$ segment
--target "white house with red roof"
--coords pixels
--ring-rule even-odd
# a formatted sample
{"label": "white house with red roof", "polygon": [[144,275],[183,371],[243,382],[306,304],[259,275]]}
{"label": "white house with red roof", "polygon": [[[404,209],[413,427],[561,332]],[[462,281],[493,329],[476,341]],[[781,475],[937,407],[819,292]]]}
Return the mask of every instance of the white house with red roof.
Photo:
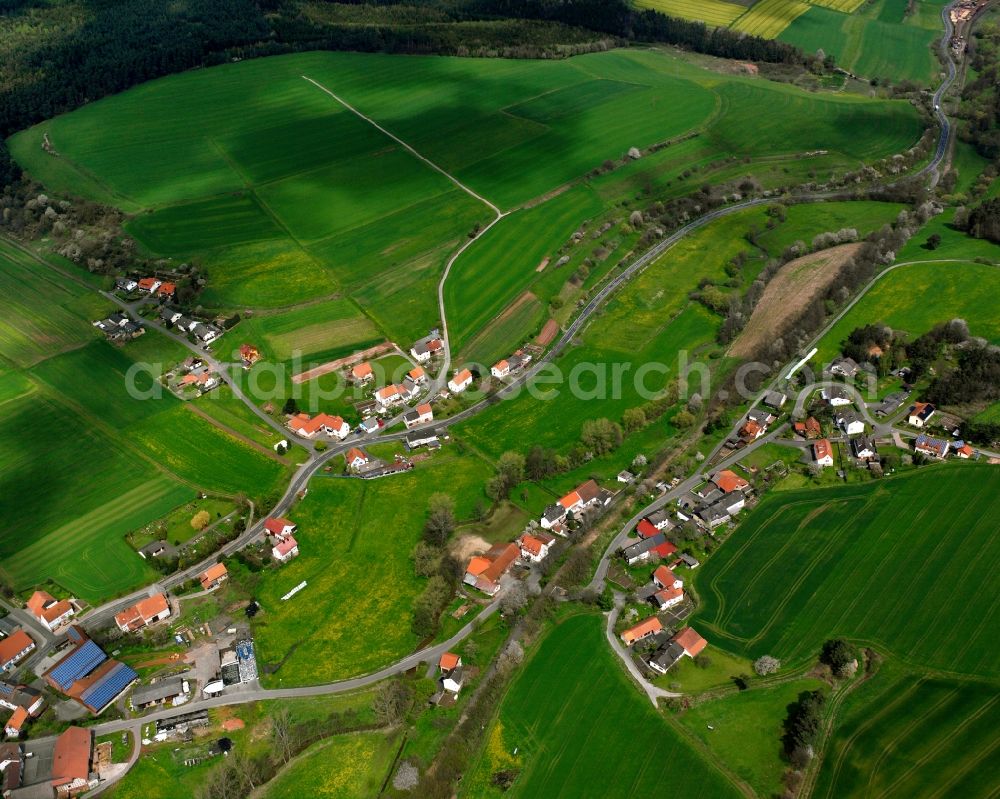
{"label": "white house with red roof", "polygon": [[121,631],[127,633],[139,630],[170,617],[171,613],[170,606],[165,594],[159,593],[152,596],[144,598],[134,605],[115,615],[115,622]]}
{"label": "white house with red roof", "polygon": [[382,410],[404,402],[408,393],[400,386],[395,384],[391,384],[382,388],[375,392],[374,397],[375,402],[379,405]]}
{"label": "white house with red roof", "polygon": [[138,285],[139,290],[151,294],[157,290],[161,286],[161,281],[154,277],[147,277],[139,280]]}
{"label": "white house with red roof", "polygon": [[70,601],[66,600],[57,600],[45,591],[35,591],[27,602],[27,609],[49,632],[54,631],[69,621],[75,615],[75,611]]}
{"label": "white house with red roof", "polygon": [[552,545],[556,541],[555,537],[547,533],[541,532],[523,533],[517,540],[522,559],[528,562],[541,562],[547,556]]}
{"label": "white house with red roof", "polygon": [[277,536],[290,535],[297,531],[297,526],[294,522],[282,517],[270,517],[264,521],[265,530],[271,535]]}
{"label": "white house with red roof", "polygon": [[22,629],[18,628],[0,641],[0,671],[5,671],[15,665],[36,648],[35,641]]}
{"label": "white house with red roof", "polygon": [[510,364],[508,360],[504,359],[494,364],[491,368],[491,376],[498,379],[506,378],[510,373]]}
{"label": "white house with red roof", "polygon": [[907,421],[909,425],[920,428],[927,424],[936,411],[935,406],[929,403],[917,401],[911,406],[908,412]]}
{"label": "white house with red roof", "polygon": [[432,406],[428,403],[424,403],[417,406],[403,415],[403,420],[407,429],[433,421],[433,413]]}
{"label": "white house with red roof", "polygon": [[297,541],[291,533],[271,535],[270,540],[272,547],[272,557],[277,561],[281,563],[285,563],[298,556],[299,552]]}
{"label": "white house with red roof", "polygon": [[635,643],[659,632],[663,629],[662,623],[655,615],[623,631],[620,636],[626,646],[631,646]]}
{"label": "white house with red roof", "polygon": [[725,493],[730,493],[736,491],[745,491],[749,486],[749,482],[730,470],[721,470],[713,476],[711,482],[720,490]]}
{"label": "white house with red roof", "polygon": [[416,366],[407,373],[407,378],[408,376],[414,383],[421,384],[427,381],[427,377],[425,370],[420,366]]}
{"label": "white house with red roof", "polygon": [[647,539],[657,535],[660,531],[648,518],[642,518],[636,528],[636,532],[640,538]]}
{"label": "white house with red roof", "polygon": [[425,363],[429,361],[432,356],[443,351],[444,347],[443,342],[439,336],[439,331],[435,330],[427,336],[415,342],[410,352],[413,358],[419,363]]}
{"label": "white house with red roof", "polygon": [[956,442],[952,444],[952,448],[956,456],[957,457],[963,459],[969,459],[976,453],[973,447],[967,443],[963,442]]}
{"label": "white house with red roof", "polygon": [[176,291],[176,285],[171,282],[162,282],[157,288],[156,290],[158,297],[165,298],[172,298]]}
{"label": "white house with red roof", "polygon": [[465,368],[456,372],[452,379],[448,383],[448,388],[453,393],[460,393],[467,389],[473,382],[473,376],[469,369]]}
{"label": "white house with red roof", "polygon": [[704,650],[707,645],[707,641],[691,627],[686,627],[675,635],[671,640],[679,645],[683,650],[684,655],[691,658],[695,658]]}
{"label": "white house with red roof", "polygon": [[305,413],[300,413],[293,416],[288,423],[289,429],[301,436],[310,439],[320,434],[343,440],[350,432],[350,427],[341,417],[322,413],[312,417]]}
{"label": "white house with red roof", "polygon": [[515,562],[521,553],[518,545],[514,543],[504,544],[500,543],[495,545],[482,555],[475,556],[470,559],[463,582],[476,588],[489,596],[493,596],[499,591],[501,579]]}
{"label": "white house with red roof", "polygon": [[346,465],[349,470],[357,470],[366,465],[370,462],[371,458],[365,451],[357,447],[352,447],[345,455]]}
{"label": "white house with red roof", "polygon": [[819,467],[832,466],[834,463],[831,444],[828,439],[820,439],[812,445],[814,461]]}
{"label": "white house with red roof", "polygon": [[365,361],[354,366],[351,370],[350,375],[353,380],[358,383],[364,383],[368,382],[374,378],[373,370],[370,364]]}

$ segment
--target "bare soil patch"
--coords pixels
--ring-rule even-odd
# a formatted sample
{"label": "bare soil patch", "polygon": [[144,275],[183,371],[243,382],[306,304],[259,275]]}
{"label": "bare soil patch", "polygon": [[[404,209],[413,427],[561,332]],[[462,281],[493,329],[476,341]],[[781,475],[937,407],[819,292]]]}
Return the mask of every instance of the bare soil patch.
{"label": "bare soil patch", "polygon": [[461,562],[465,562],[474,555],[487,551],[490,547],[490,543],[480,536],[471,534],[464,534],[454,541],[450,548],[453,556]]}
{"label": "bare soil patch", "polygon": [[346,366],[354,364],[363,360],[390,352],[398,349],[393,342],[385,342],[368,349],[354,353],[349,356],[322,364],[318,366],[292,376],[291,383],[298,384],[324,375]]}
{"label": "bare soil patch", "polygon": [[744,329],[729,348],[728,355],[736,357],[751,357],[758,352],[780,331],[790,322],[799,316],[815,297],[822,295],[837,281],[845,263],[856,254],[862,244],[852,243],[837,246],[790,261],[770,281]]}
{"label": "bare soil patch", "polygon": [[553,319],[549,319],[545,324],[536,339],[536,343],[541,346],[546,346],[552,342],[556,337],[559,331],[559,325],[557,321]]}

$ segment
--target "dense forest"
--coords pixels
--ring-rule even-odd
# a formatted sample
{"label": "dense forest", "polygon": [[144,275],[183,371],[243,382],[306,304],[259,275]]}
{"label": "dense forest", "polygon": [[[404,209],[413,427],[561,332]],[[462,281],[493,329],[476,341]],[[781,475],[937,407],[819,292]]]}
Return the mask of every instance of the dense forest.
{"label": "dense forest", "polygon": [[[187,0],[182,4],[161,0],[0,0],[0,137],[87,102],[165,74],[234,59],[317,49],[523,57],[557,57],[634,41],[665,42],[724,57],[794,64],[809,63],[813,58],[788,45],[634,9],[624,0],[425,0],[421,2],[326,3],[315,0]],[[0,183],[17,175],[0,144]]]}
{"label": "dense forest", "polygon": [[974,144],[983,155],[991,159],[1000,158],[1000,25],[993,23],[985,23],[978,29],[970,41],[971,67],[975,76],[965,87],[962,94],[962,102],[957,114],[964,120],[959,130],[961,136]]}
{"label": "dense forest", "polygon": [[1000,244],[1000,198],[994,198],[984,202],[969,212],[966,228],[969,234],[978,238],[982,238]]}

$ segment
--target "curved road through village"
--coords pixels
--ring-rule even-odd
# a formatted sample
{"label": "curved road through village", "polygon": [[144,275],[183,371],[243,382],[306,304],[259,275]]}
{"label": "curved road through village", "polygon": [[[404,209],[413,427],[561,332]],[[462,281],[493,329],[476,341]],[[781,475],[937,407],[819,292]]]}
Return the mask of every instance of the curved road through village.
{"label": "curved road through village", "polygon": [[[835,192],[822,192],[782,198],[766,197],[743,201],[716,209],[685,225],[649,249],[599,289],[551,347],[529,370],[497,392],[436,425],[439,430],[474,416],[494,404],[513,395],[568,346],[615,291],[638,274],[680,240],[713,221],[746,209],[779,201],[790,203],[821,202],[846,195]],[[137,718],[103,722],[92,726],[97,734],[138,729],[138,725],[200,709],[287,697],[303,697],[346,692],[366,687],[427,662],[431,662],[472,633],[479,620],[497,611],[500,600],[494,599],[479,615],[448,640],[416,652],[376,672],[331,683],[293,688],[267,689],[254,685],[234,687],[222,696],[197,700]],[[332,460],[358,444],[403,440],[407,431],[354,435],[318,454],[310,441],[293,436],[257,407],[229,377],[227,365],[210,356],[206,359],[225,379],[236,395],[269,425],[311,450],[310,459],[295,472],[284,494],[271,513],[281,515],[289,509],[311,478]],[[94,609],[81,622],[91,629],[108,624],[115,613],[150,593],[174,587],[196,576],[221,556],[228,556],[263,536],[263,520],[257,520],[237,538],[200,563],[165,578],[158,583]],[[945,32],[940,48],[949,70],[934,95],[934,113],[941,131],[933,159],[910,178],[930,175],[934,185],[948,153],[952,127],[939,105],[958,74],[948,46],[952,33],[950,5],[942,10]],[[699,471],[630,518],[602,556],[589,587],[595,591],[603,588],[610,559],[642,517],[683,495],[704,480]],[[492,209],[496,216],[479,236],[507,215],[402,141],[346,103],[323,86],[315,84],[323,90]],[[788,428],[783,425],[713,467],[719,469],[729,467],[760,446],[773,441]],[[646,682],[634,668],[628,669],[655,705],[658,697],[672,695]],[[145,319],[144,323],[176,339],[203,358],[205,351],[156,323]],[[432,386],[433,395],[445,381],[451,361],[450,349],[445,338],[444,365]],[[447,270],[437,290],[444,331],[448,329],[443,297]],[[446,265],[448,269],[478,237],[467,241]],[[628,667],[631,661],[626,653],[609,638],[612,647]],[[852,306],[853,302],[816,337],[816,341]],[[104,295],[131,311],[133,307],[108,294]],[[42,636],[46,649],[55,642],[53,636]],[[386,423],[386,429],[400,422],[400,415]],[[719,445],[705,462],[711,462],[721,449]],[[767,387],[779,385],[780,376]]]}

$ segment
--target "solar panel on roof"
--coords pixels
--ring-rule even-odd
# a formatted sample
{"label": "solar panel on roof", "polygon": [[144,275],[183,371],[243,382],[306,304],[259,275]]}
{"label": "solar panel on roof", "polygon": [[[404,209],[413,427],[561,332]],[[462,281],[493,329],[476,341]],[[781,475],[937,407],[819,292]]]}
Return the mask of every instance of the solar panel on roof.
{"label": "solar panel on roof", "polygon": [[138,677],[137,673],[126,664],[118,664],[115,668],[111,669],[105,676],[89,688],[82,694],[81,699],[87,706],[99,710],[110,702],[127,686]]}
{"label": "solar panel on roof", "polygon": [[49,677],[65,692],[75,681],[89,674],[99,665],[107,659],[106,655],[94,641],[88,641],[68,656],[50,672]]}

